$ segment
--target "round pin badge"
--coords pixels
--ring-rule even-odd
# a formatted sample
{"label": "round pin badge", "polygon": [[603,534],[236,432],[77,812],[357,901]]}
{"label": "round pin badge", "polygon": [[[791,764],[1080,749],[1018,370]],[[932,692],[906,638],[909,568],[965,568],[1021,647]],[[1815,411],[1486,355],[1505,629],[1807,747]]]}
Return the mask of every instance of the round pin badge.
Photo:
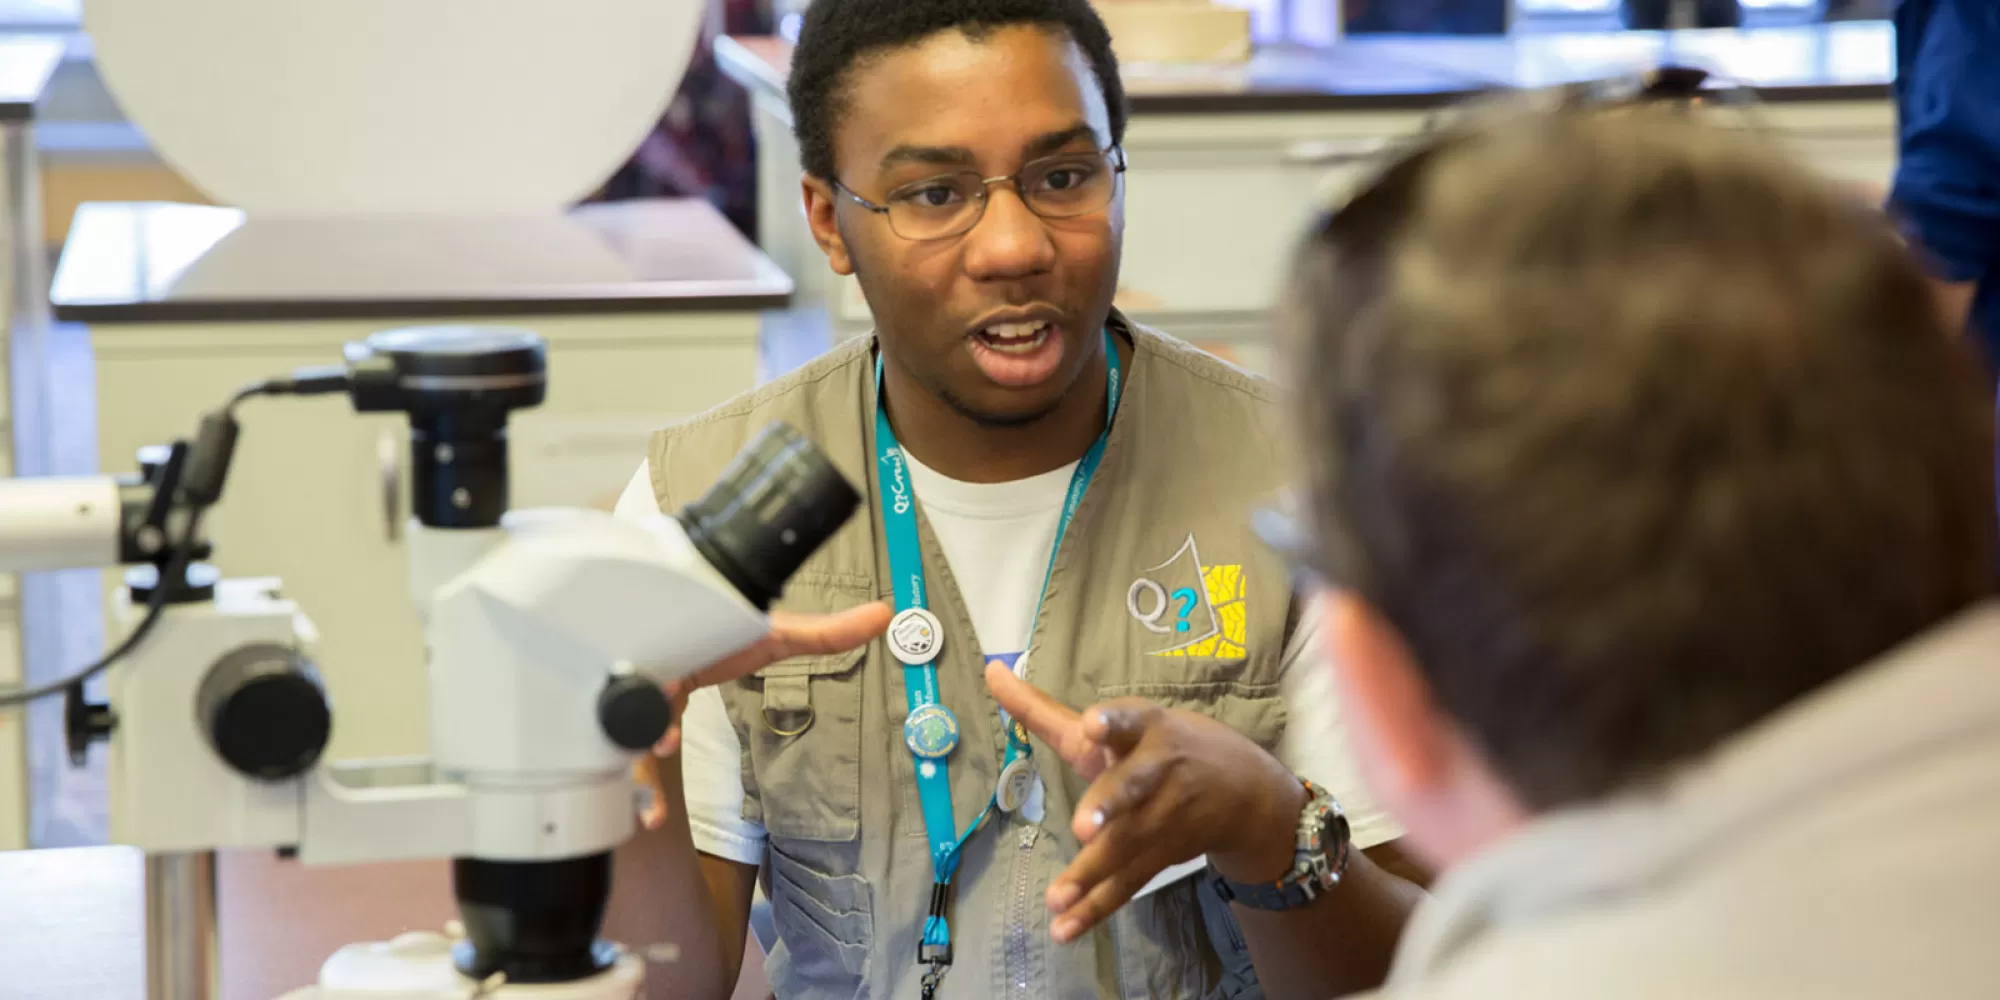
{"label": "round pin badge", "polygon": [[922,706],[911,712],[907,718],[904,727],[905,741],[912,753],[921,758],[932,760],[944,758],[953,751],[959,739],[959,726],[951,712],[942,705],[933,703]]}
{"label": "round pin badge", "polygon": [[1010,813],[1016,812],[1028,801],[1036,778],[1035,772],[1028,758],[1018,758],[1001,770],[996,792],[996,803],[1001,810]]}
{"label": "round pin badge", "polygon": [[896,615],[892,620],[887,633],[887,641],[892,654],[901,662],[910,666],[918,666],[934,661],[942,645],[943,635],[941,624],[934,614],[923,608],[909,608]]}

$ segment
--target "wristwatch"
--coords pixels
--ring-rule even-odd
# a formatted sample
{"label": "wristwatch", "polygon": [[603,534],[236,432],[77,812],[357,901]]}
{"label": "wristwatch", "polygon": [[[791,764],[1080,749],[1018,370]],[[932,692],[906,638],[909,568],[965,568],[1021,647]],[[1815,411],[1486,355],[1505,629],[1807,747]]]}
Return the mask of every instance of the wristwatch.
{"label": "wristwatch", "polygon": [[1213,871],[1211,875],[1222,899],[1256,909],[1278,911],[1305,906],[1337,885],[1345,873],[1352,849],[1349,824],[1339,805],[1325,789],[1301,778],[1308,795],[1297,826],[1293,867],[1276,882],[1250,883],[1234,882]]}

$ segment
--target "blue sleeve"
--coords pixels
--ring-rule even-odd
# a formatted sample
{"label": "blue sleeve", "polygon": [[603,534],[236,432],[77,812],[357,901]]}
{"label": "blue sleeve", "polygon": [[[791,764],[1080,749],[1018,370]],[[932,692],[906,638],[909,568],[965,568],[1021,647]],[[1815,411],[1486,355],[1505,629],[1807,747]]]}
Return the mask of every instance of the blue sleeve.
{"label": "blue sleeve", "polygon": [[1899,120],[1900,158],[1890,202],[1910,239],[1926,253],[1939,278],[1951,281],[1972,281],[1995,276],[2000,260],[2000,4],[1992,0],[1901,0],[1896,11],[1898,79],[1894,88]]}

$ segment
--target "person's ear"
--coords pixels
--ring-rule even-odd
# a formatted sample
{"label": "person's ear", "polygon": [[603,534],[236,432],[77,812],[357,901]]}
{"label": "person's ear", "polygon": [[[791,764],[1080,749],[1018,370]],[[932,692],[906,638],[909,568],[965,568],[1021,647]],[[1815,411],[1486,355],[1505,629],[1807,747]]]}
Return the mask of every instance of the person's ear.
{"label": "person's ear", "polygon": [[1427,685],[1410,651],[1392,625],[1356,594],[1335,591],[1322,597],[1327,646],[1343,706],[1343,716],[1352,738],[1365,748],[1369,781],[1381,784],[1376,793],[1389,802],[1419,801],[1449,780],[1450,749]]}
{"label": "person's ear", "polygon": [[837,275],[851,276],[854,270],[844,237],[840,231],[836,214],[838,196],[830,182],[808,174],[802,180],[802,193],[807,219],[815,241],[826,255],[830,267]]}

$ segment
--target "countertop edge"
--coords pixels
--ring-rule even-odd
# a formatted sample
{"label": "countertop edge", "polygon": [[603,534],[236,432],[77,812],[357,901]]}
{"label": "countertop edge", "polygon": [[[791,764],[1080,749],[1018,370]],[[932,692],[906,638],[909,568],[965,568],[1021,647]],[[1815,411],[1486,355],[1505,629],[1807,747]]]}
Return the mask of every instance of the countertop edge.
{"label": "countertop edge", "polygon": [[435,319],[474,316],[553,316],[682,314],[700,312],[751,312],[789,308],[794,290],[761,283],[742,283],[742,287],[676,295],[584,291],[573,294],[527,294],[491,298],[471,297],[443,297],[402,300],[387,298],[349,299],[254,299],[124,302],[51,302],[56,321],[98,325],[310,322],[364,320]]}
{"label": "countertop edge", "polygon": [[65,56],[67,45],[66,39],[39,35],[0,35],[0,41],[31,46],[40,50],[35,54],[42,62],[29,76],[30,86],[24,90],[11,93],[0,99],[0,124],[16,124],[33,121],[42,102],[46,97],[50,85]]}

